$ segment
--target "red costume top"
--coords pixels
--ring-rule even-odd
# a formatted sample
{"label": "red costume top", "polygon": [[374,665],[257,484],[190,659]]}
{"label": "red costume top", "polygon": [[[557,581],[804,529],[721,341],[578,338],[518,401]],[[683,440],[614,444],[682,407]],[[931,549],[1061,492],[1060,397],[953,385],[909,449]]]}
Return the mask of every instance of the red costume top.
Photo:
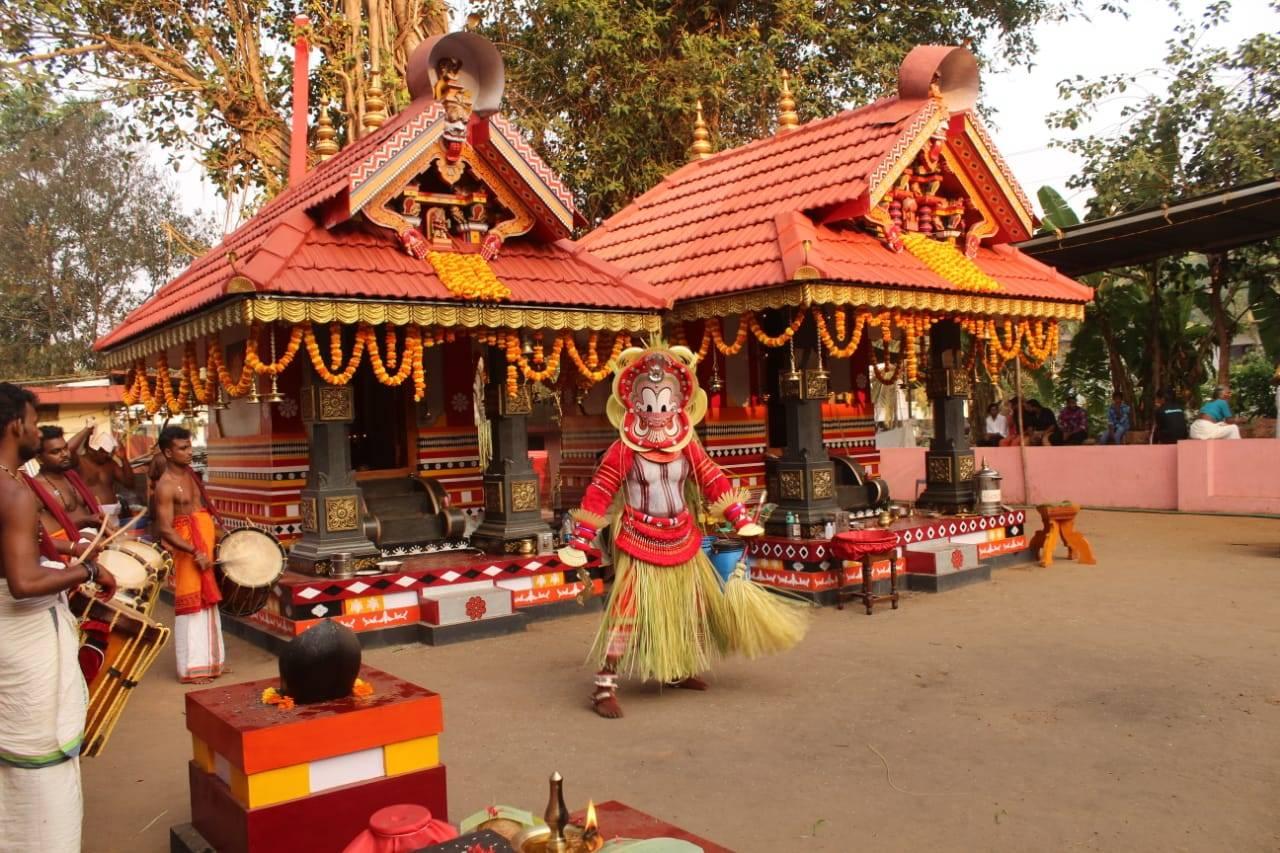
{"label": "red costume top", "polygon": [[[741,499],[723,472],[697,442],[690,442],[680,450],[637,452],[618,440],[606,452],[583,496],[582,509],[594,516],[605,518],[618,490],[625,489],[624,500],[614,540],[617,549],[652,564],[668,566],[681,564],[691,559],[701,546],[701,534],[685,502],[684,487],[689,475],[693,476],[702,493],[710,502],[741,505]],[[748,520],[744,513],[733,513],[744,525]]]}

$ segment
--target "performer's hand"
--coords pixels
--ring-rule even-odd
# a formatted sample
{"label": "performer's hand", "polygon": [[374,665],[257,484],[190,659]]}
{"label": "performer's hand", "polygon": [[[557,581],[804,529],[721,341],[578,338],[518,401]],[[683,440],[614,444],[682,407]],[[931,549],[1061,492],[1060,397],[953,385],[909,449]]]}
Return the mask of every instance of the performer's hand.
{"label": "performer's hand", "polygon": [[748,522],[736,531],[740,537],[749,538],[757,537],[764,534],[764,528],[758,524],[753,522]]}
{"label": "performer's hand", "polygon": [[205,554],[197,552],[193,557],[198,569],[202,571],[208,570],[212,565],[212,560]]}
{"label": "performer's hand", "polygon": [[571,546],[567,546],[557,550],[557,555],[561,562],[570,567],[575,568],[581,567],[585,565],[587,561],[587,554],[583,551]]}
{"label": "performer's hand", "polygon": [[96,584],[100,589],[97,597],[103,600],[109,600],[114,597],[118,586],[116,579],[105,567],[99,566]]}
{"label": "performer's hand", "polygon": [[87,558],[91,550],[96,554],[96,549],[91,548],[91,543],[83,540],[79,540],[71,544],[71,556],[78,558]]}

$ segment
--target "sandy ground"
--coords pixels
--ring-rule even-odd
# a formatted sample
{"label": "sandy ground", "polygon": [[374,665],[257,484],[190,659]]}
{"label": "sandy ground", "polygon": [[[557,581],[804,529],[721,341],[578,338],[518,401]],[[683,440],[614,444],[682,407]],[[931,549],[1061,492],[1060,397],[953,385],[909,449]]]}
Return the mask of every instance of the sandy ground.
{"label": "sandy ground", "polygon": [[[450,814],[455,820],[494,801],[542,810],[548,773],[564,772],[570,805],[617,798],[743,853],[758,851],[947,850],[1275,851],[1280,848],[1280,520],[1091,512],[1081,518],[1100,563],[1000,570],[990,582],[937,596],[910,595],[899,611],[822,610],[806,643],[783,658],[721,665],[707,694],[626,686],[624,720],[600,720],[587,711],[588,671],[583,662],[596,619],[587,614],[534,625],[526,634],[435,649],[414,646],[369,651],[365,661],[439,691],[446,706],[442,752],[449,771]],[[166,851],[168,826],[189,820],[186,766],[191,750],[170,649],[143,680],[103,757],[85,760],[86,851]],[[242,641],[228,639],[238,681],[274,676],[274,659]]]}

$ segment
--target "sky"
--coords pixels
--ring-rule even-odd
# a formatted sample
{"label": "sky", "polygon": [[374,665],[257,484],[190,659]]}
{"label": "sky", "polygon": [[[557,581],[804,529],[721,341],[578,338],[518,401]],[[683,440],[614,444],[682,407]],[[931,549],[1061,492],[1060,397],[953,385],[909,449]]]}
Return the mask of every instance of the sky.
{"label": "sky", "polygon": [[[1157,72],[1179,16],[1165,0],[1130,0],[1128,19],[1101,11],[1098,0],[1084,0],[1085,16],[1071,21],[1043,23],[1036,28],[1037,53],[1032,68],[987,70],[982,79],[981,102],[997,111],[990,123],[992,136],[1026,192],[1034,201],[1036,189],[1047,184],[1058,189],[1079,212],[1089,197],[1086,191],[1066,191],[1065,182],[1079,167],[1079,158],[1051,144],[1057,131],[1050,131],[1045,122],[1048,114],[1065,106],[1057,92],[1058,81],[1079,74],[1088,79],[1119,73],[1143,73],[1142,83],[1153,92],[1161,88]],[[1280,31],[1280,15],[1263,0],[1235,0],[1229,22],[1215,30],[1214,43],[1230,47],[1261,30]],[[237,224],[226,219],[226,206],[197,163],[188,158],[182,162],[177,178],[186,209],[212,215],[220,226]],[[1107,104],[1092,123],[1081,128],[1080,133],[1113,133],[1119,129],[1120,100]],[[1183,0],[1182,9],[1187,18],[1199,17],[1208,4],[1203,0]],[[454,0],[454,26],[461,24],[460,3]],[[157,151],[158,162],[165,158]]]}

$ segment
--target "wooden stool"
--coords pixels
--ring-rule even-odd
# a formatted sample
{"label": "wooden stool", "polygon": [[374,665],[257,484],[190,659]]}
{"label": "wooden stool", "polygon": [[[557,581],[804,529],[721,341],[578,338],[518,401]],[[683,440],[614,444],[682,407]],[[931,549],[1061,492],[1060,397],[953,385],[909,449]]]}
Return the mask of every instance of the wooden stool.
{"label": "wooden stool", "polygon": [[1037,509],[1041,517],[1042,527],[1032,539],[1030,548],[1039,554],[1040,566],[1047,567],[1052,565],[1055,550],[1060,538],[1068,547],[1068,559],[1073,559],[1083,564],[1092,565],[1097,564],[1091,547],[1083,535],[1075,529],[1074,522],[1080,507],[1074,504],[1060,504],[1056,505],[1039,505]]}
{"label": "wooden stool", "polygon": [[[844,572],[843,561],[837,570],[836,603],[837,609],[842,610],[845,600],[853,598],[861,599],[867,615],[872,615],[874,604],[890,601],[893,609],[897,609],[899,600],[896,583],[896,567],[895,550],[898,540],[896,535],[887,531],[853,531],[839,534],[831,541],[831,555],[839,561],[858,560],[862,566],[862,578],[861,587],[847,590],[844,585]],[[877,595],[872,592],[872,564],[886,557],[890,562],[890,592],[886,595]]]}

